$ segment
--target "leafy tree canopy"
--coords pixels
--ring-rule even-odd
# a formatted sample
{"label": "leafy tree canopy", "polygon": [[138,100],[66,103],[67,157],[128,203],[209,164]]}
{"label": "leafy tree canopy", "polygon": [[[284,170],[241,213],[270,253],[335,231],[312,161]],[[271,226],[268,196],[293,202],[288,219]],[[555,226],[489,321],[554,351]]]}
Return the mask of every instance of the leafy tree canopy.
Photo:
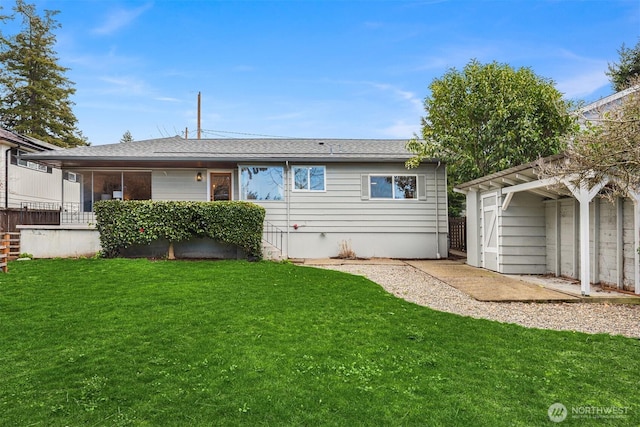
{"label": "leafy tree canopy", "polygon": [[627,48],[624,43],[618,51],[619,57],[619,63],[608,64],[608,70],[606,73],[609,77],[612,84],[616,92],[621,91],[632,86],[632,82],[640,76],[640,38],[634,48]]}
{"label": "leafy tree canopy", "polygon": [[[441,77],[433,80],[429,87],[431,94],[424,101],[426,115],[422,120],[422,140],[417,137],[408,142],[407,148],[416,155],[406,163],[410,167],[416,167],[423,159],[438,158],[447,162],[450,186],[477,178],[510,167],[532,161],[539,157],[559,153],[564,147],[565,136],[576,128],[576,120],[570,113],[572,105],[562,99],[562,94],[555,89],[553,81],[538,76],[529,68],[513,69],[510,65],[494,62],[484,65],[473,59],[462,71],[452,68]],[[450,211],[455,215],[458,208],[455,204],[460,197],[450,192]]]}
{"label": "leafy tree canopy", "polygon": [[58,11],[45,10],[43,16],[39,16],[34,5],[25,3],[24,0],[17,0],[11,15],[2,16],[2,21],[20,18],[22,22],[21,31],[13,35],[0,34],[0,124],[7,129],[57,145],[67,147],[87,145],[86,139],[77,128],[77,120],[72,110],[73,102],[69,99],[75,92],[72,82],[63,75],[68,69],[59,65],[56,53],[53,49],[56,39],[53,31],[60,26],[54,18]]}
{"label": "leafy tree canopy", "polygon": [[[561,180],[565,179],[578,185],[584,184],[589,188],[606,179],[611,180],[603,194],[611,198],[640,192],[640,90],[626,95],[619,106],[602,113],[598,119],[589,118],[590,122],[574,139],[565,152],[565,157],[559,162],[541,164],[541,176],[552,177]],[[636,78],[633,82],[640,85],[640,80]]]}

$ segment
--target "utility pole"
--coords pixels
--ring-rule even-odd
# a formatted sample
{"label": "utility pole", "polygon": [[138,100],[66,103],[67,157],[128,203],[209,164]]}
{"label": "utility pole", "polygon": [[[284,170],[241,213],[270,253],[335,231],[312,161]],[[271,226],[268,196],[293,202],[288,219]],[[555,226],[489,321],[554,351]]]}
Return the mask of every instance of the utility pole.
{"label": "utility pole", "polygon": [[198,92],[197,105],[197,139],[201,139],[201,92]]}
{"label": "utility pole", "polygon": [[185,140],[188,139],[188,127],[185,127]]}

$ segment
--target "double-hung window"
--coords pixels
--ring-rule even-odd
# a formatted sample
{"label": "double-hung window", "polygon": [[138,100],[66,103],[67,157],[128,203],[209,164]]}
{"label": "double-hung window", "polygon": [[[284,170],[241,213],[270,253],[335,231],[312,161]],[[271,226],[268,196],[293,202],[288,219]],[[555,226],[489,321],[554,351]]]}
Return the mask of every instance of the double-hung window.
{"label": "double-hung window", "polygon": [[325,166],[295,166],[292,168],[293,186],[293,191],[300,191],[323,192],[326,188],[326,170]]}
{"label": "double-hung window", "polygon": [[397,200],[404,199],[418,199],[417,182],[417,175],[369,175],[369,193],[371,199],[393,199]]}

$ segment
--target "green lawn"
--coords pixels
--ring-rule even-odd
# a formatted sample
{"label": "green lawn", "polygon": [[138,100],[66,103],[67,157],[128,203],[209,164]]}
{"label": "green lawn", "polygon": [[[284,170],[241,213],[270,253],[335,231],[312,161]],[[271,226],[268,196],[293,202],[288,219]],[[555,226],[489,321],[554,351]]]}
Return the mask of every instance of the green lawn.
{"label": "green lawn", "polygon": [[[10,263],[10,273],[0,275],[0,424],[10,426],[75,426],[130,425],[161,426],[236,425],[422,425],[439,426],[640,425],[640,341],[628,338],[530,329],[433,311],[393,297],[369,280],[337,272],[268,262],[115,260],[43,260]],[[622,417],[577,419],[572,412],[587,407],[626,409]],[[569,417],[558,425],[548,420],[547,409],[557,401],[568,407]]]}

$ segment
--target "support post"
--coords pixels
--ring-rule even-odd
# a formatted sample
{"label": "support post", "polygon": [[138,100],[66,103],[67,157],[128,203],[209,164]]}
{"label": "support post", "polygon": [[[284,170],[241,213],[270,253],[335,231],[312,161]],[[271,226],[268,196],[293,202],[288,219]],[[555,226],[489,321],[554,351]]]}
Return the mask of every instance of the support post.
{"label": "support post", "polygon": [[[590,211],[589,206],[590,202],[610,180],[606,179],[593,186],[590,190],[583,181],[577,185],[569,180],[564,180],[563,183],[567,186],[579,203],[579,216],[580,252],[579,256],[580,260],[580,270],[581,292],[583,296],[590,296],[590,262],[589,249],[590,245],[589,238],[589,227],[590,223],[589,218]],[[636,215],[636,221],[640,215],[640,207]],[[636,231],[636,239],[640,238]],[[636,262],[639,260],[636,255]]]}
{"label": "support post", "polygon": [[600,211],[601,207],[599,198],[594,198],[593,201],[593,246],[591,262],[591,273],[592,283],[600,283],[600,267],[599,263],[600,257]]}
{"label": "support post", "polygon": [[561,235],[561,206],[559,200],[556,199],[554,204],[555,204],[555,252],[555,263],[554,268],[556,277],[560,277],[562,273],[561,264],[561,246],[562,242]]}

